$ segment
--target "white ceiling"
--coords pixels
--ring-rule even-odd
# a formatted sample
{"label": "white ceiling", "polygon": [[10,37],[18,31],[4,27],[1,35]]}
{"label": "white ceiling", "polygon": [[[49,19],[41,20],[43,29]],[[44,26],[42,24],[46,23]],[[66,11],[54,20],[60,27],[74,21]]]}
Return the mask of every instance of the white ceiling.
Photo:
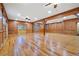
{"label": "white ceiling", "polygon": [[[51,5],[47,7],[46,7],[43,5],[47,3],[4,3],[5,8],[9,19],[18,20],[25,21],[29,21],[24,18],[28,17],[32,20],[30,20],[31,22],[39,20],[44,18],[50,16],[63,12],[74,8],[79,7],[79,3],[66,3],[58,4],[58,7],[56,8],[53,7],[53,5]],[[49,10],[49,14],[48,12]]]}

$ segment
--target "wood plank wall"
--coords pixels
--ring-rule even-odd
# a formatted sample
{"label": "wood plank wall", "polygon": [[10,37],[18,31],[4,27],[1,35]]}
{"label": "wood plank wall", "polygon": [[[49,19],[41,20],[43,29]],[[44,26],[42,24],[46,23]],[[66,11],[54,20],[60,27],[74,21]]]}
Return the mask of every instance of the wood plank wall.
{"label": "wood plank wall", "polygon": [[66,20],[62,22],[56,23],[48,24],[48,28],[47,32],[52,33],[58,33],[71,34],[77,34],[77,22],[79,22],[79,19],[77,18],[74,19]]}
{"label": "wood plank wall", "polygon": [[55,32],[62,33],[64,29],[63,30],[64,25],[63,22],[58,22],[60,23],[53,23],[48,25],[48,32],[52,32],[50,33],[54,32],[55,34]]}
{"label": "wood plank wall", "polygon": [[79,22],[79,19],[72,19],[70,20],[65,20],[64,23],[64,33],[73,34],[77,34],[77,22]]}
{"label": "wood plank wall", "polygon": [[[33,32],[36,33],[43,33],[44,35],[45,29],[45,22],[44,21],[41,21],[33,23]],[[40,26],[38,31],[34,31],[38,29],[34,29],[34,25],[35,26],[34,24],[36,23],[36,24],[40,24],[38,25]]]}
{"label": "wood plank wall", "polygon": [[16,25],[14,21],[8,21],[8,33],[11,34],[17,33]]}
{"label": "wood plank wall", "polygon": [[9,34],[17,34],[18,32],[17,26],[20,25],[25,25],[26,27],[26,33],[32,33],[32,24],[30,23],[20,21],[16,21],[12,20],[9,19],[8,24]]}
{"label": "wood plank wall", "polygon": [[[53,15],[34,22],[34,23],[37,23],[37,22],[43,22],[43,24],[41,25],[41,27],[44,26],[43,29],[42,28],[40,28],[41,31],[40,32],[42,31],[44,33],[43,31],[48,32],[48,33],[64,33],[64,34],[76,34],[77,28],[76,28],[77,27],[77,24],[76,23],[79,22],[79,19],[71,19],[71,20],[67,20],[62,22],[57,22],[58,23],[46,24],[46,22],[51,20],[57,19],[57,18],[61,18],[66,16],[73,15],[77,13],[79,13],[79,7],[55,15]],[[48,26],[47,28],[49,29],[45,29],[45,26]],[[44,26],[44,25],[46,25]],[[43,21],[44,21],[44,22]]]}
{"label": "wood plank wall", "polygon": [[[7,33],[6,30],[6,26],[3,25],[3,19],[4,18],[0,19],[1,20],[0,23],[0,27],[2,27],[2,29],[0,33],[0,45],[4,43],[4,42],[7,38],[8,37],[6,33]],[[6,11],[3,4],[1,2],[0,5],[0,12],[2,13],[2,17],[6,18],[5,19],[5,22],[8,23],[8,18],[6,12]]]}
{"label": "wood plank wall", "polygon": [[[2,38],[2,31],[1,31],[0,32],[0,44],[1,46]],[[1,21],[2,19],[0,19],[0,31],[1,29],[2,27],[2,22]],[[2,7],[0,3],[0,11],[2,11]]]}

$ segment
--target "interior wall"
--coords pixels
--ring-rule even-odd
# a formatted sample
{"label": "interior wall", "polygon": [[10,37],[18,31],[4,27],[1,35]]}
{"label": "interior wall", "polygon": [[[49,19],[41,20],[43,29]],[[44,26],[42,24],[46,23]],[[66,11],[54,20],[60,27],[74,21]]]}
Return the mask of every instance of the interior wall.
{"label": "interior wall", "polygon": [[70,20],[65,20],[64,23],[64,33],[71,34],[77,34],[77,22],[79,22],[79,19],[72,19]]}
{"label": "interior wall", "polygon": [[9,34],[12,34],[17,33],[16,24],[15,26],[15,21],[8,21],[8,30]]}
{"label": "interior wall", "polygon": [[[4,7],[2,3],[0,3],[0,45],[3,44],[4,43],[7,38],[8,40],[8,18]],[[2,46],[0,46],[0,47],[1,47]]]}
{"label": "interior wall", "polygon": [[26,26],[26,33],[31,33],[32,31],[32,25],[33,24],[20,21],[16,21],[10,20],[8,22],[9,27],[8,27],[10,35],[11,34],[17,34],[18,32],[18,28],[17,30],[18,25],[22,25]]}
{"label": "interior wall", "polygon": [[[1,46],[2,38],[2,19],[0,18],[0,44]],[[0,3],[0,17],[3,16],[2,15],[2,13],[1,10],[2,12],[1,8],[2,8]]]}
{"label": "interior wall", "polygon": [[62,33],[64,29],[63,28],[64,25],[63,22],[59,22],[57,23],[53,23],[48,25],[48,32],[50,32],[53,33],[51,32],[56,33],[54,32]]}
{"label": "interior wall", "polygon": [[40,21],[33,23],[33,32],[36,33],[44,33],[45,29],[45,25],[43,21]]}
{"label": "interior wall", "polygon": [[58,33],[71,34],[77,34],[77,22],[79,22],[79,19],[78,18],[76,19],[64,20],[66,21],[56,23],[48,24],[48,30],[46,30],[50,33]]}

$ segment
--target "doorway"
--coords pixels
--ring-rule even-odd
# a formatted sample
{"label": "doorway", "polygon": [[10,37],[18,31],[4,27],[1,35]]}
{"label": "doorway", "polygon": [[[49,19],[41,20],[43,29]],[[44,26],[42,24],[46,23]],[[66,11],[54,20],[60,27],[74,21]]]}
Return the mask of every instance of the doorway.
{"label": "doorway", "polygon": [[25,34],[26,34],[26,25],[22,24],[19,24],[18,27],[18,34],[22,35]]}

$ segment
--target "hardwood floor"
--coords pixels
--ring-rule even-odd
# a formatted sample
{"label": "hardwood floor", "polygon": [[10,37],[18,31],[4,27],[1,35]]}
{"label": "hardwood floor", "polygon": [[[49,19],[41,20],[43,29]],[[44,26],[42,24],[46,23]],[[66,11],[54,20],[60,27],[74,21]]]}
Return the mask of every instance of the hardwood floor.
{"label": "hardwood floor", "polygon": [[4,45],[0,50],[0,55],[5,56],[70,56],[79,55],[79,36],[68,35],[64,34],[52,33],[46,33],[45,36],[41,33],[27,33],[25,34],[9,34],[8,40],[6,41]]}

